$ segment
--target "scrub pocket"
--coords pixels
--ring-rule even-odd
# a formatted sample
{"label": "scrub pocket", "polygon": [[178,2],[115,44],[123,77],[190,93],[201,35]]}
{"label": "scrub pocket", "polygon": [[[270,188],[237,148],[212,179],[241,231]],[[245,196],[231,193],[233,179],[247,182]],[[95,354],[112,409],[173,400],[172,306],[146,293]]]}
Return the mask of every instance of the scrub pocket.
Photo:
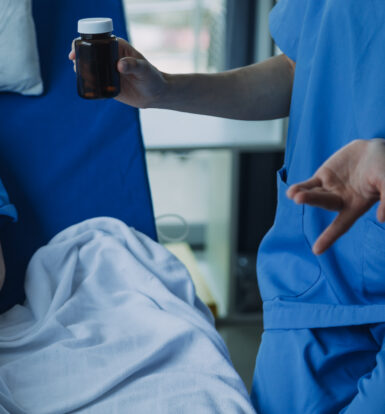
{"label": "scrub pocket", "polygon": [[363,286],[365,297],[372,302],[374,298],[377,303],[385,303],[385,229],[371,220],[366,220],[366,229],[364,242],[363,269]]}
{"label": "scrub pocket", "polygon": [[263,301],[279,298],[298,297],[305,293],[318,281],[321,272],[320,267],[303,232],[303,222],[304,206],[296,204],[285,195],[289,186],[286,183],[286,169],[282,168],[277,174],[278,200],[277,212],[274,224],[263,240],[258,253],[257,270],[260,291]]}

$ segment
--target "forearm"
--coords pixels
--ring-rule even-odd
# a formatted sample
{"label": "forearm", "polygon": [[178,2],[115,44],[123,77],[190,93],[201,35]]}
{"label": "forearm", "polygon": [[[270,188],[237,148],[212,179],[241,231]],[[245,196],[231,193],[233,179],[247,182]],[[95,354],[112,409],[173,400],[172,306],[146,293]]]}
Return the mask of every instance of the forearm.
{"label": "forearm", "polygon": [[216,74],[202,74],[172,75],[164,74],[166,84],[164,92],[152,106],[158,108],[243,120],[265,120],[285,117],[289,114],[294,72],[293,67],[285,56],[281,55],[257,64],[234,70]]}

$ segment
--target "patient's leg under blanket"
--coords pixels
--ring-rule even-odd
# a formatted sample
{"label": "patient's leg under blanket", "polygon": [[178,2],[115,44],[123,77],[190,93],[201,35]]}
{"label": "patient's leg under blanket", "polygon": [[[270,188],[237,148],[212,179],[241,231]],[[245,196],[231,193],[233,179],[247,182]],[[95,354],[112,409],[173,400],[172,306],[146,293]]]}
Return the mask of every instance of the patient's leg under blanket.
{"label": "patient's leg under blanket", "polygon": [[244,385],[232,366],[227,349],[214,327],[210,312],[197,297],[191,280],[184,266],[164,248],[116,219],[98,218],[81,223],[62,232],[35,254],[29,266],[25,284],[27,298],[24,306],[16,306],[0,317],[0,413],[104,413],[195,413],[254,413]]}

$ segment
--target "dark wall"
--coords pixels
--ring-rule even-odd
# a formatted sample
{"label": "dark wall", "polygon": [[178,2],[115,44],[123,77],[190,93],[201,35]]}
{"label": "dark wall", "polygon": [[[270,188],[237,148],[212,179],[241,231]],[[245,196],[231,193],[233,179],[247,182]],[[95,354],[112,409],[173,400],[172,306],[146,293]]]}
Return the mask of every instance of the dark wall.
{"label": "dark wall", "polygon": [[238,252],[254,252],[258,247],[260,242],[273,223],[277,201],[276,194],[277,189],[276,184],[276,171],[279,170],[283,162],[283,152],[267,152],[242,154],[241,159],[239,183],[240,192],[239,199],[239,225]]}
{"label": "dark wall", "polygon": [[276,151],[272,152],[248,153],[241,154],[239,184],[239,207],[238,222],[239,230],[237,246],[238,250],[236,266],[236,293],[235,308],[239,313],[262,311],[262,304],[257,283],[256,265],[257,251],[260,243],[274,221],[277,199],[276,173],[283,163],[284,155],[283,151]]}

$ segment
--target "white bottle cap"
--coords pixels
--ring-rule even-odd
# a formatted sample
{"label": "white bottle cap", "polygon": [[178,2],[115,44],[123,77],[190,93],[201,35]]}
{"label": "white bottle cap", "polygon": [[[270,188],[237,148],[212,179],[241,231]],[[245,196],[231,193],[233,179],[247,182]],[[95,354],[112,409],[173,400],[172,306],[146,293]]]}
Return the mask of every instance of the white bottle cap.
{"label": "white bottle cap", "polygon": [[78,20],[78,32],[81,34],[97,34],[108,33],[113,31],[113,22],[111,18],[89,18],[85,19]]}

